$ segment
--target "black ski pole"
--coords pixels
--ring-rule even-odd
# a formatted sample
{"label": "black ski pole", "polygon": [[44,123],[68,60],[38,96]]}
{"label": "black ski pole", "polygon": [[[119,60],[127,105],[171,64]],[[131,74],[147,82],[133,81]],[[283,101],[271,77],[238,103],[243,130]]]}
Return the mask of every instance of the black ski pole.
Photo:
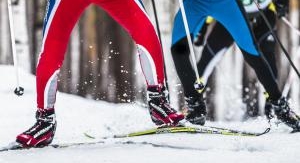
{"label": "black ski pole", "polygon": [[272,35],[276,41],[280,46],[289,62],[296,73],[299,79],[300,79],[300,74],[298,70],[291,59],[287,51],[278,37],[274,32],[270,24],[270,23],[263,12],[258,3],[256,0],[254,0],[254,2],[256,5],[258,9],[260,15],[261,15],[270,31]]}
{"label": "black ski pole", "polygon": [[157,13],[155,2],[154,0],[151,0],[152,5],[154,14],[155,21],[158,34],[159,39],[161,42],[161,33],[160,29],[159,24]]}
{"label": "black ski pole", "polygon": [[[151,0],[152,5],[154,14],[156,27],[158,35],[161,45],[161,47],[163,55],[164,71],[165,75],[166,89],[169,90],[168,83],[167,72],[166,68],[165,61],[164,53],[162,44],[161,33],[160,29],[159,24],[157,13],[155,2],[154,0]],[[168,98],[169,100],[169,96],[168,94]]]}

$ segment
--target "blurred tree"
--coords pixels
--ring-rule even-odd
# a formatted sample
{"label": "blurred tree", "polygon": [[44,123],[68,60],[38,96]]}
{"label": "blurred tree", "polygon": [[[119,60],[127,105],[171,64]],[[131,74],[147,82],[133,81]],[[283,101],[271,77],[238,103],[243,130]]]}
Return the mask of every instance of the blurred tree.
{"label": "blurred tree", "polygon": [[79,24],[80,42],[80,60],[79,67],[80,71],[79,76],[78,75],[79,79],[78,95],[83,96],[87,96],[87,95],[92,93],[93,91],[93,86],[95,82],[94,70],[96,66],[96,57],[97,52],[96,41],[96,30],[95,26],[96,16],[95,7],[93,6],[94,7],[89,7],[84,14],[83,14]]}
{"label": "blurred tree", "polygon": [[0,64],[11,64],[13,63],[11,49],[11,43],[9,27],[8,11],[7,6],[7,1],[0,1],[0,34],[1,38],[0,43]]}
{"label": "blurred tree", "polygon": [[35,0],[33,1],[26,1],[26,9],[27,13],[26,13],[28,21],[27,22],[29,38],[29,48],[30,46],[29,52],[31,60],[31,71],[34,75],[36,71],[36,65],[39,54],[41,43],[42,38],[43,20],[45,11],[46,1],[42,0]]}

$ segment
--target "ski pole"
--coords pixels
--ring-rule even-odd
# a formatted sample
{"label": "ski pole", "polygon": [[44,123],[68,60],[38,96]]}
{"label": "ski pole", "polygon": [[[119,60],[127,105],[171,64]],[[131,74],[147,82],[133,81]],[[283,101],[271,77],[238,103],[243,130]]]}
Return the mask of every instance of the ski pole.
{"label": "ski pole", "polygon": [[[196,77],[196,82],[197,86],[196,86],[195,84],[196,90],[200,93],[202,93],[203,89],[202,89],[204,87],[202,82],[201,81],[198,70],[197,66],[197,62],[195,56],[195,54],[193,46],[191,37],[186,14],[185,9],[183,4],[183,0],[178,0],[180,5],[180,8],[183,20],[184,26],[189,47],[191,55],[191,58],[195,73]],[[202,88],[198,88],[197,85],[198,86],[202,87]]]}
{"label": "ski pole", "polygon": [[260,7],[260,6],[257,1],[258,0],[254,0],[254,2],[256,5],[258,9],[260,15],[261,15],[270,31],[272,35],[276,41],[280,46],[285,55],[292,67],[296,73],[299,79],[300,79],[300,74],[298,70],[290,57],[287,51],[278,37],[274,32],[271,26],[269,21],[268,20]]}
{"label": "ski pole", "polygon": [[[161,35],[161,31],[160,30],[158,18],[157,13],[155,2],[154,0],[151,1],[152,5],[154,14],[156,27],[158,35],[160,41],[161,47],[163,54],[163,58],[164,62],[163,66],[164,66],[165,79],[166,85],[166,89],[169,90],[168,87],[168,83],[167,72],[165,63],[165,59],[164,54],[165,54],[163,50]],[[169,98],[169,94],[168,97],[169,101],[170,100]]]}
{"label": "ski pole", "polygon": [[19,96],[23,95],[24,91],[24,87],[23,89],[19,84],[19,79],[18,62],[16,50],[15,38],[14,27],[13,19],[12,6],[11,0],[7,0],[8,8],[8,12],[9,24],[10,30],[11,44],[12,48],[13,60],[15,70],[16,80],[16,87],[14,91],[15,94]]}
{"label": "ski pole", "polygon": [[299,36],[300,36],[300,32],[297,28],[293,26],[291,22],[288,21],[285,17],[281,17],[281,20],[283,20],[283,22],[287,25]]}
{"label": "ski pole", "polygon": [[[295,72],[294,71],[290,71],[285,84],[283,88],[282,94],[284,97],[288,97],[287,96],[290,90],[292,84],[296,76]],[[300,57],[300,55],[298,55],[296,55],[294,59],[294,60],[298,60]],[[296,50],[297,54],[298,54],[298,53],[300,50],[300,48],[299,48]]]}
{"label": "ski pole", "polygon": [[[289,91],[293,81],[295,77],[295,73],[291,72],[290,72],[288,76],[286,84],[284,85],[283,94],[282,92],[283,96],[287,96],[287,95]],[[299,36],[300,36],[300,31],[294,26],[293,26],[291,22],[286,19],[288,18],[282,17],[281,16],[281,20],[289,27]],[[298,54],[295,59],[298,60],[300,57]],[[299,47],[298,50],[296,51],[299,51]]]}
{"label": "ski pole", "polygon": [[156,26],[156,27],[158,34],[159,40],[162,41],[161,38],[161,33],[160,29],[159,24],[157,13],[155,2],[155,0],[151,0],[151,2],[153,9],[154,15]]}

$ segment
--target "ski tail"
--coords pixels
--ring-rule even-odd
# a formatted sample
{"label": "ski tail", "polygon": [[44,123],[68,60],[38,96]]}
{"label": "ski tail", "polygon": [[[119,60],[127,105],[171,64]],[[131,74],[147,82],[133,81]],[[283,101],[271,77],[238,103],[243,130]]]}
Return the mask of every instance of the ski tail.
{"label": "ski tail", "polygon": [[20,143],[16,142],[11,142],[10,144],[4,147],[0,148],[0,152],[9,151],[10,150],[14,150],[25,149]]}

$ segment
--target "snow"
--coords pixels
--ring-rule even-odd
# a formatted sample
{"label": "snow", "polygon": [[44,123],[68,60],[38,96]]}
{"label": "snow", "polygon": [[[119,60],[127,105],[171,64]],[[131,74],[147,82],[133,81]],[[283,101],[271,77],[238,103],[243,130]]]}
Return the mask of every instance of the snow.
{"label": "snow", "polygon": [[[113,163],[126,162],[130,163],[151,162],[189,163],[198,162],[203,162],[207,163],[214,162],[231,163],[235,162],[252,163],[295,163],[300,162],[299,157],[300,137],[300,133],[289,134],[290,129],[280,123],[277,127],[273,122],[271,133],[258,137],[225,136],[221,135],[197,134],[166,134],[127,138],[116,139],[112,138],[107,139],[103,139],[103,142],[95,145],[85,145],[59,149],[49,147],[38,149],[0,152],[0,163],[41,163],[65,162],[76,163],[94,162]],[[102,101],[97,101],[89,100],[79,97],[58,92],[56,109],[58,125],[56,135],[53,143],[89,142],[97,140],[87,138],[83,133],[87,133],[94,136],[101,141],[101,137],[108,136],[115,134],[122,134],[154,127],[150,120],[147,109],[135,104],[115,104]],[[21,85],[25,88],[25,92],[23,96],[19,97],[13,94],[15,79],[13,66],[0,66],[1,77],[0,92],[1,105],[0,124],[1,131],[0,136],[0,147],[5,145],[14,140],[16,135],[28,128],[34,123],[35,105],[35,77],[20,70],[21,80]],[[262,131],[269,126],[267,122],[264,118],[258,118],[244,122],[235,121],[229,122],[208,122],[207,125],[224,127],[248,131]]]}

